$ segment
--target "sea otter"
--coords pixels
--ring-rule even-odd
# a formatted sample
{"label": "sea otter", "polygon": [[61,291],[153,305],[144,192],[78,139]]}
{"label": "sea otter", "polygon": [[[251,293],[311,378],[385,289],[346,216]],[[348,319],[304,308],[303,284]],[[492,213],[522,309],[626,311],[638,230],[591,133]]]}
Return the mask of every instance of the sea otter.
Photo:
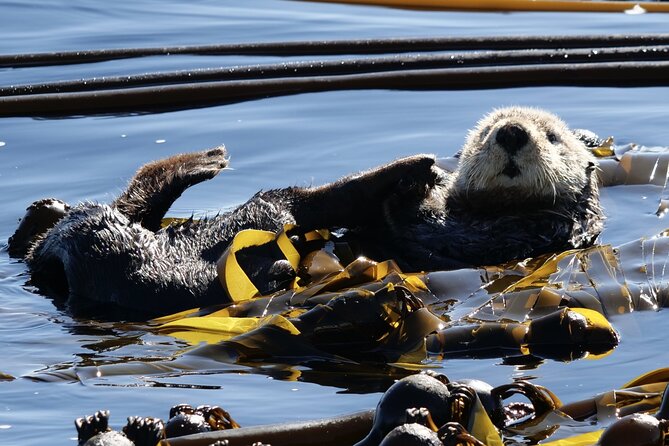
{"label": "sea otter", "polygon": [[554,115],[537,109],[514,107],[493,111],[471,131],[461,152],[458,168],[451,174],[437,167],[432,155],[416,155],[319,187],[305,188],[293,187],[259,192],[244,204],[227,213],[162,229],[160,223],[168,209],[186,188],[215,176],[229,163],[223,148],[171,157],[142,167],[122,194],[112,204],[84,203],[71,207],[55,199],[35,201],[9,243],[10,255],[26,258],[33,281],[49,292],[66,296],[73,311],[112,306],[144,318],[227,301],[216,274],[215,264],[236,233],[243,229],[279,230],[289,222],[306,230],[316,228],[342,228],[363,254],[375,258],[393,258],[406,270],[430,270],[498,263],[558,250],[583,247],[592,243],[602,229],[603,215],[599,204],[595,160],[582,142]]}
{"label": "sea otter", "polygon": [[[592,134],[578,129],[578,136],[557,116],[536,108],[512,107],[497,110],[484,117],[470,132],[459,154],[458,167],[452,175],[438,170],[438,178],[423,199],[407,203],[402,196],[388,197],[385,204],[386,230],[381,233],[382,239],[373,239],[375,232],[370,232],[367,238],[371,248],[395,246],[401,247],[400,264],[417,269],[451,268],[456,266],[489,265],[565,249],[586,247],[593,243],[603,228],[603,215],[599,200],[596,160],[585,144],[592,145]],[[384,243],[383,239],[392,239],[392,243]],[[380,251],[381,256],[393,253]]]}

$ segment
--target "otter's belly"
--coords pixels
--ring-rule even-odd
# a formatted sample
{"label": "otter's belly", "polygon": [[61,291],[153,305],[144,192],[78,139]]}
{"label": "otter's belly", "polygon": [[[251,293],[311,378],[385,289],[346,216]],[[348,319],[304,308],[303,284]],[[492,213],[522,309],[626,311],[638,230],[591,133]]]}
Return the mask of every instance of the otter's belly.
{"label": "otter's belly", "polygon": [[396,244],[397,257],[402,259],[402,263],[413,269],[427,270],[450,269],[455,267],[498,264],[510,261],[573,248],[572,240],[575,229],[575,221],[552,215],[533,216],[529,215],[497,216],[491,219],[469,218],[449,218],[441,221],[435,220],[416,223],[407,228],[399,238],[401,242]]}

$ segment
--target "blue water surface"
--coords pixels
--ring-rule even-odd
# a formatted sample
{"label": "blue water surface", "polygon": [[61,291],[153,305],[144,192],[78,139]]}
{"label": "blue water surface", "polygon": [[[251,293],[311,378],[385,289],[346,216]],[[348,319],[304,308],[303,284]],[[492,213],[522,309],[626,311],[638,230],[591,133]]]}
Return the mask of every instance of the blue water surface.
{"label": "blue water surface", "polygon": [[[166,418],[169,407],[179,402],[222,405],[243,425],[302,420],[372,408],[379,393],[355,393],[304,378],[291,381],[241,367],[223,367],[220,374],[167,378],[158,387],[148,378],[55,383],[37,382],[23,377],[49,368],[98,363],[125,355],[145,358],[173,353],[178,345],[166,337],[105,330],[88,321],[76,320],[28,286],[25,265],[8,257],[5,244],[29,202],[51,195],[72,203],[84,200],[111,201],[141,164],[172,154],[226,144],[234,168],[184,194],[169,213],[173,216],[207,215],[238,205],[258,190],[281,186],[318,184],[410,154],[424,152],[447,156],[457,152],[468,130],[487,110],[516,103],[546,108],[562,116],[571,126],[591,129],[605,136],[614,134],[619,142],[634,141],[648,145],[669,145],[669,88],[559,88],[555,87],[448,92],[346,91],[297,95],[202,109],[157,114],[56,119],[0,118],[0,304],[0,371],[17,379],[0,383],[0,445],[76,444],[73,418],[105,408],[112,411],[112,426],[121,426],[131,414]],[[649,33],[669,31],[669,15],[641,14],[428,12],[279,0],[211,1],[138,0],[113,2],[39,0],[0,2],[0,54],[106,48],[267,41],[417,36]],[[498,385],[520,376],[533,377],[568,402],[619,386],[637,374],[669,363],[665,337],[666,311],[627,314],[613,321],[623,336],[621,346],[605,359],[567,363],[548,362],[532,370],[501,364],[501,360],[453,360],[433,365],[453,378],[479,378]],[[279,57],[215,57],[179,56],[113,61],[87,65],[0,69],[0,86],[86,77],[279,61]],[[651,204],[639,220],[626,219],[624,208],[609,222],[603,241],[617,244],[665,228]]]}

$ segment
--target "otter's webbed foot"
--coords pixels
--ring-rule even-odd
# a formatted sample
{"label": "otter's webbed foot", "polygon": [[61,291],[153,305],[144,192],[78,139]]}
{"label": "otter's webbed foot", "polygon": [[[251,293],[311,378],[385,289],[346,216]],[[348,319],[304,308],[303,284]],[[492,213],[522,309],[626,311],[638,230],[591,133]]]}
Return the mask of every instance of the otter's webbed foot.
{"label": "otter's webbed foot", "polygon": [[400,159],[372,170],[344,178],[336,182],[316,188],[304,189],[294,189],[295,193],[292,203],[292,212],[298,225],[309,228],[322,227],[354,227],[368,225],[371,221],[381,218],[385,202],[391,194],[400,194],[420,200],[435,183],[437,176],[433,167],[436,159],[430,155],[416,155]]}
{"label": "otter's webbed foot", "polygon": [[127,438],[131,440],[136,446],[156,446],[159,442],[165,438],[165,434],[163,421],[160,419],[149,417],[128,417],[127,425],[123,428],[123,432]]}
{"label": "otter's webbed foot", "polygon": [[139,223],[146,228],[153,231],[160,229],[161,221],[165,214],[176,199],[189,187],[212,178],[228,165],[227,151],[221,146],[211,150],[177,155],[147,164],[139,170],[130,182],[126,190],[116,199],[112,205],[132,221]]}
{"label": "otter's webbed foot", "polygon": [[60,220],[65,216],[70,209],[69,204],[57,199],[49,198],[36,201],[27,208],[25,216],[20,221],[20,223],[13,235],[8,240],[8,252],[11,257],[20,258],[24,258],[36,239],[44,234]]}
{"label": "otter's webbed foot", "polygon": [[89,439],[101,433],[109,431],[109,411],[104,410],[102,411],[98,411],[93,415],[76,419],[75,424],[78,434],[78,444],[81,445],[85,444]]}

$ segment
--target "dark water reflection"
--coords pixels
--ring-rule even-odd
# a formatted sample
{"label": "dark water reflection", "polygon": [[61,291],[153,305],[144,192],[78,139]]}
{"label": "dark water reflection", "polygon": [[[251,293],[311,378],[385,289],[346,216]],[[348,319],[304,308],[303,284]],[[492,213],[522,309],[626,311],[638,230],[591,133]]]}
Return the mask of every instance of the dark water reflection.
{"label": "dark water reflection", "polygon": [[[25,266],[8,258],[4,244],[29,202],[50,195],[72,202],[88,200],[108,201],[117,194],[138,166],[153,159],[225,143],[231,153],[233,169],[187,192],[169,213],[173,216],[211,213],[240,203],[262,187],[317,184],[409,154],[423,152],[451,155],[459,148],[469,127],[491,108],[514,104],[533,105],[551,109],[575,127],[589,128],[603,135],[615,135],[619,142],[637,141],[646,145],[669,145],[669,88],[626,89],[528,88],[522,89],[458,92],[406,92],[372,91],[319,93],[250,102],[228,106],[153,115],[52,120],[0,119],[0,342],[0,372],[19,377],[44,371],[132,358],[165,358],[187,346],[172,339],[131,329],[76,320],[25,285]],[[111,6],[56,1],[4,2],[0,6],[0,54],[130,46],[154,46],[248,41],[431,35],[528,34],[666,32],[669,17],[662,15],[512,13],[508,14],[431,13],[272,0],[177,2],[142,1]],[[0,382],[0,443],[10,445],[42,445],[47,437],[53,445],[73,443],[73,418],[104,408],[112,410],[112,425],[121,425],[129,414],[166,417],[169,406],[181,402],[222,405],[243,425],[319,417],[373,407],[379,395],[372,392],[385,383],[364,370],[352,371],[350,390],[340,384],[338,370],[315,371],[269,366],[258,369],[222,365],[218,373],[168,375],[161,377],[87,377],[81,382],[46,383],[23,379]],[[532,370],[500,364],[499,360],[452,360],[432,365],[454,378],[479,378],[498,385],[518,376],[532,376],[567,401],[617,387],[639,373],[669,364],[665,338],[666,311],[633,313],[612,318],[622,337],[621,346],[601,360],[567,363],[547,362]],[[86,66],[0,70],[0,85],[92,76],[276,61],[272,58],[228,57],[179,57],[108,62]],[[609,219],[603,241],[617,244],[659,231],[669,225],[656,215],[658,187],[634,186],[621,198],[603,193]]]}

